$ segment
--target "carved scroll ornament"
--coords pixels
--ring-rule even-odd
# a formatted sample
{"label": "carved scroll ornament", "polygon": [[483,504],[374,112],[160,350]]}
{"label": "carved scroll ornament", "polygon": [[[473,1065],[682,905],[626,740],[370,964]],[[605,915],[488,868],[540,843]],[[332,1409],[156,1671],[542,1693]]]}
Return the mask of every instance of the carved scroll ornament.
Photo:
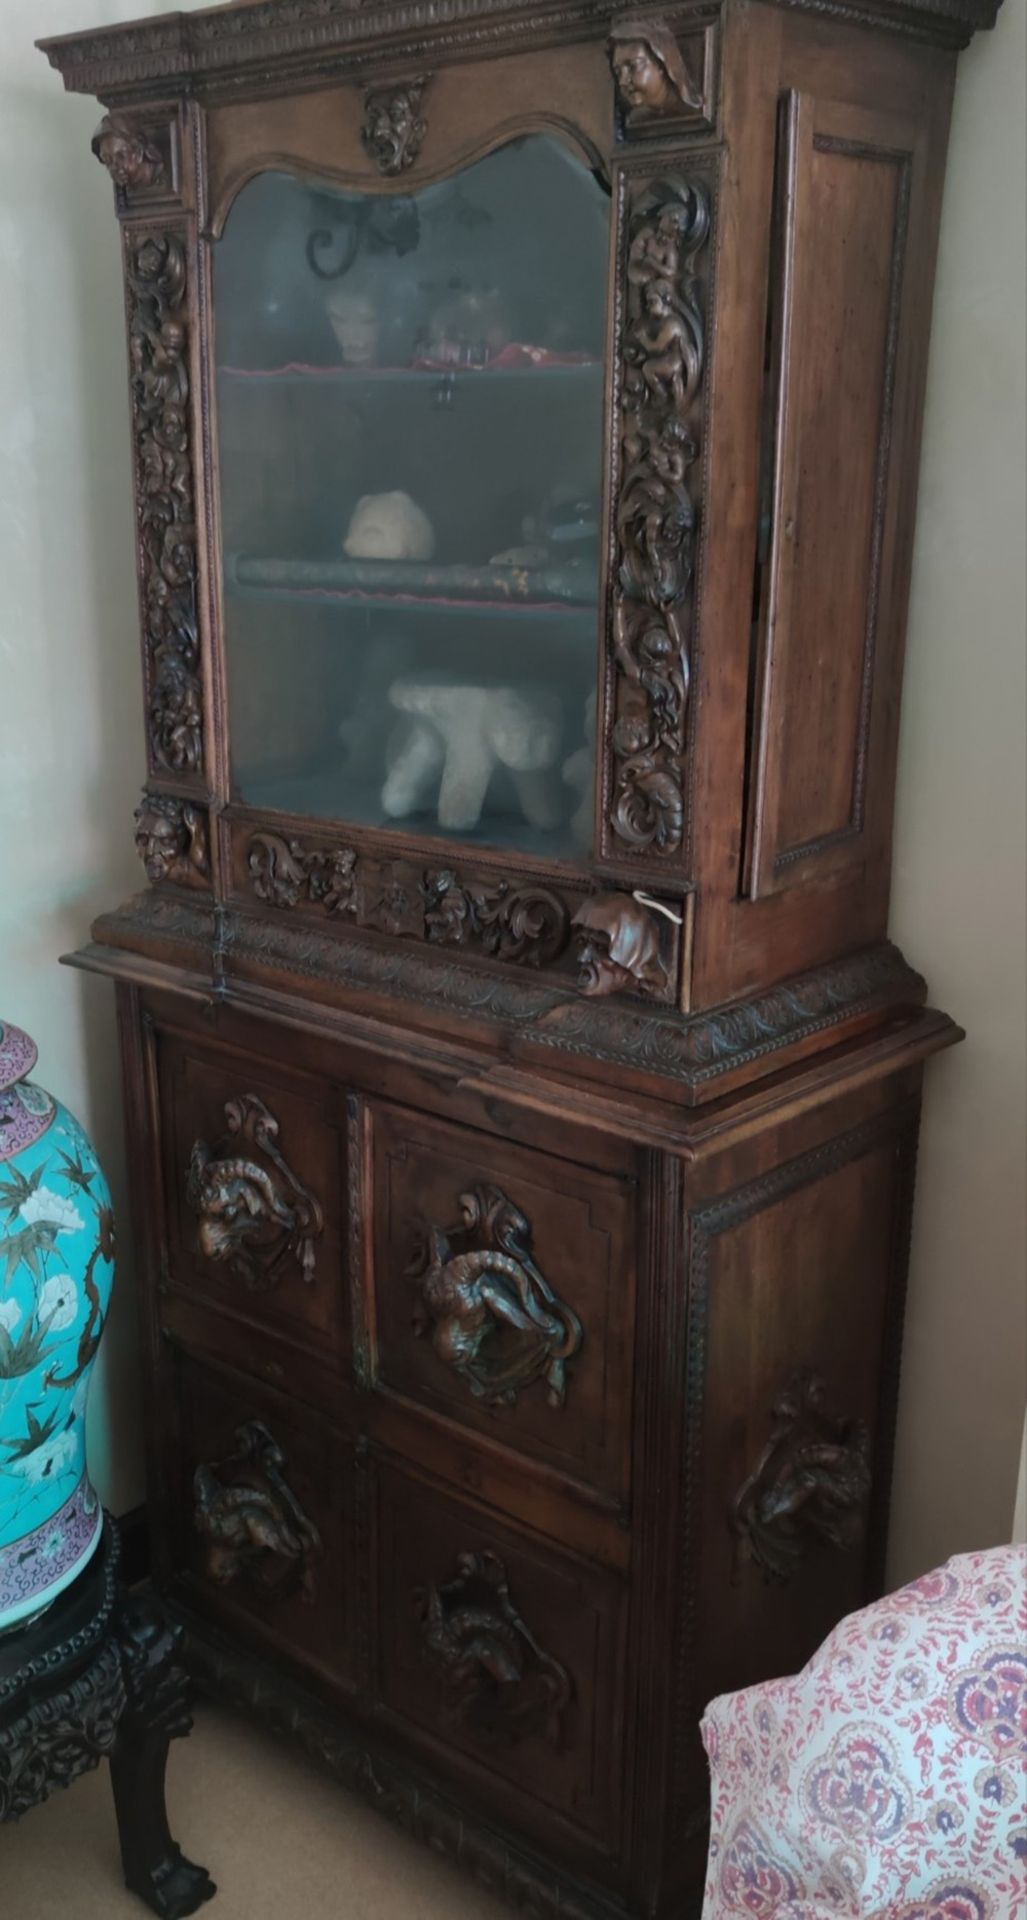
{"label": "carved scroll ornament", "polygon": [[572,1697],[571,1677],[561,1663],[544,1651],[513,1605],[505,1566],[493,1552],[459,1554],[457,1578],[442,1586],[429,1586],[416,1595],[425,1650],[440,1672],[452,1710],[483,1745],[513,1745],[522,1737],[542,1736],[556,1749],[561,1744],[563,1715]]}
{"label": "carved scroll ornament", "polygon": [[122,190],[143,191],[165,185],[167,177],[165,161],[160,149],[148,138],[145,131],[134,125],[121,114],[115,112],[106,114],[95,132],[91,144],[91,151],[107,169],[115,186]]}
{"label": "carved scroll ornament", "polygon": [[382,174],[392,177],[412,166],[418,157],[428,124],[420,115],[421,100],[428,81],[424,75],[395,86],[369,89],[365,96],[365,123],[361,134],[365,149]]}
{"label": "carved scroll ornament", "polygon": [[651,18],[637,18],[620,23],[611,31],[608,47],[610,61],[628,129],[670,117],[678,118],[687,110],[702,111],[703,95],[689,72],[675,36],[664,22]]}
{"label": "carved scroll ornament", "polygon": [[313,1559],[323,1550],[317,1527],[308,1519],[284,1477],[285,1456],[266,1427],[256,1420],[235,1429],[236,1452],[220,1463],[198,1465],[194,1477],[194,1526],[206,1544],[206,1576],[223,1587],[243,1578],[272,1595],[298,1589],[307,1600],[314,1597]]}
{"label": "carved scroll ornament", "polygon": [[202,708],[197,617],[195,509],[189,435],[189,392],[185,249],[181,236],[170,232],[130,233],[126,239],[129,349],[136,474],[136,503],[151,766],[182,774],[199,772],[202,760]]}
{"label": "carved scroll ornament", "polygon": [[697,405],[704,371],[705,331],[695,264],[709,234],[709,203],[703,187],[676,176],[655,181],[635,202],[629,219],[626,266],[627,298],[621,353],[621,478],[616,512],[617,564],[612,610],[613,718],[610,829],[621,847],[638,854],[672,855],[680,849],[684,830],[683,766],[690,673],[688,602],[694,567],[697,516],[687,479],[697,455]]}
{"label": "carved scroll ornament", "polygon": [[870,1486],[869,1436],[862,1422],[836,1419],[824,1411],[825,1384],[810,1371],[797,1371],[790,1377],[773,1406],[771,1439],[732,1503],[732,1527],[768,1580],[788,1581],[810,1548],[820,1543],[850,1549],[857,1539]]}
{"label": "carved scroll ornament", "polygon": [[515,1405],[519,1394],[539,1379],[544,1382],[551,1407],[562,1406],[566,1394],[566,1364],[579,1352],[584,1334],[577,1316],[556,1297],[531,1258],[531,1224],[496,1186],[478,1186],[460,1195],[461,1222],[452,1228],[429,1227],[407,1274],[419,1282],[419,1303],[414,1323],[417,1334],[430,1333],[437,1358],[463,1381],[474,1396],[490,1404]]}
{"label": "carved scroll ornament", "polygon": [[248,1093],[225,1104],[227,1135],[212,1148],[200,1138],[192,1147],[186,1192],[187,1202],[198,1221],[197,1250],[204,1259],[229,1265],[252,1291],[267,1291],[277,1282],[286,1259],[295,1258],[307,1283],[315,1277],[315,1242],[324,1229],[321,1204],[301,1183],[278,1149],[278,1123],[260,1099]]}
{"label": "carved scroll ornament", "polygon": [[575,915],[572,923],[578,938],[581,991],[588,997],[599,997],[625,990],[659,993],[666,989],[667,975],[659,952],[659,936],[654,916],[638,901],[626,894],[609,894],[587,899]]}
{"label": "carved scroll ornament", "polygon": [[206,812],[179,797],[146,792],[135,812],[135,842],[149,880],[154,885],[166,882],[193,889],[210,887],[210,868]]}

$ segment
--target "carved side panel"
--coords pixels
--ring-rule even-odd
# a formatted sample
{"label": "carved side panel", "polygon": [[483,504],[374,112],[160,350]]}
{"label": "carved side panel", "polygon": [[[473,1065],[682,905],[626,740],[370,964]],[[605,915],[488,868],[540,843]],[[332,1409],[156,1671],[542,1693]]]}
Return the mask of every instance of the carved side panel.
{"label": "carved side panel", "polygon": [[203,771],[203,722],[198,621],[194,476],[190,434],[189,328],[186,239],[182,230],[130,228],[124,236],[133,442],[135,455],[137,546],[142,618],[149,760],[151,772],[201,780]]}
{"label": "carved side panel", "polygon": [[687,175],[674,173],[654,178],[631,167],[618,176],[619,257],[615,352],[615,561],[610,598],[605,730],[606,750],[599,840],[605,855],[663,875],[685,872],[688,850],[686,754],[695,611],[711,225],[710,174],[698,166]]}

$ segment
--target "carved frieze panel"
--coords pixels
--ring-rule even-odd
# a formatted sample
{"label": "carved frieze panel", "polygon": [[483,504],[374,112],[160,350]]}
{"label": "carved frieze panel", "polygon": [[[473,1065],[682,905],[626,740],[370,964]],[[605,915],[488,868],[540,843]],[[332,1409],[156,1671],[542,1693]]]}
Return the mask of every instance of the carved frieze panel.
{"label": "carved frieze panel", "polygon": [[618,137],[623,140],[707,131],[713,127],[716,111],[715,91],[716,25],[712,21],[675,33],[667,22],[651,14],[627,16],[612,27],[607,47],[614,81]]}
{"label": "carved frieze panel", "polygon": [[209,889],[211,880],[207,810],[178,796],[145,791],[135,814],[135,843],[149,880],[154,885],[169,883],[192,889]]}
{"label": "carved frieze panel", "polygon": [[497,1186],[477,1186],[459,1195],[460,1223],[449,1227],[427,1225],[407,1272],[419,1289],[413,1328],[420,1335],[430,1334],[438,1361],[462,1380],[472,1395],[487,1403],[515,1406],[520,1393],[540,1381],[552,1407],[563,1407],[567,1385],[567,1366],[581,1348],[583,1333],[579,1318],[556,1295],[532,1259],[530,1222]]}
{"label": "carved frieze panel", "polygon": [[774,1404],[770,1439],[732,1504],[731,1523],[740,1541],[768,1580],[786,1581],[794,1574],[810,1549],[823,1543],[841,1549],[851,1548],[859,1537],[870,1489],[869,1435],[863,1422],[837,1418],[826,1411],[824,1382],[807,1370],[797,1370],[786,1382]]}
{"label": "carved frieze panel", "polygon": [[672,863],[680,870],[686,847],[686,765],[699,507],[696,476],[701,470],[711,196],[706,177],[673,174],[640,180],[630,172],[620,182],[618,338],[616,344],[617,471],[615,497],[615,565],[610,598],[603,845],[607,857],[632,857],[657,870]]}
{"label": "carved frieze panel", "polygon": [[388,177],[398,175],[416,163],[427,131],[427,123],[421,113],[422,99],[428,82],[426,76],[421,75],[401,83],[368,89],[365,95],[365,119],[361,137],[366,152],[382,174]]}
{"label": "carved frieze panel", "polygon": [[285,1477],[286,1457],[266,1426],[255,1420],[236,1428],[236,1450],[223,1461],[196,1466],[193,1483],[193,1523],[205,1544],[206,1574],[215,1584],[227,1586],[240,1579],[271,1597],[298,1589],[307,1600],[314,1597],[314,1561],[323,1549],[318,1529],[305,1513]]}
{"label": "carved frieze panel", "polygon": [[[236,839],[235,869],[247,890],[262,903],[284,909],[311,909],[359,928],[420,941],[433,947],[459,950],[534,970],[552,969],[567,973],[588,993],[626,988],[649,998],[673,1000],[678,943],[677,930],[669,921],[659,925],[627,896],[619,897],[620,919],[610,927],[605,946],[615,945],[623,962],[617,975],[607,966],[602,989],[589,985],[588,962],[577,953],[591,900],[584,890],[495,875],[470,874],[448,866],[423,867],[409,860],[379,860],[348,846],[320,844],[263,830]],[[628,921],[640,923],[633,937],[625,937]]]}
{"label": "carved frieze panel", "polygon": [[415,1595],[425,1652],[439,1670],[451,1710],[482,1745],[512,1746],[524,1738],[541,1737],[556,1749],[561,1745],[563,1716],[572,1697],[572,1682],[565,1667],[544,1650],[513,1604],[506,1567],[496,1554],[461,1552],[456,1577],[445,1585],[429,1585]]}
{"label": "carved frieze panel", "polygon": [[246,1094],[225,1104],[227,1134],[213,1147],[200,1138],[192,1146],[186,1190],[187,1202],[197,1221],[197,1251],[207,1260],[228,1265],[251,1291],[267,1291],[280,1280],[284,1264],[290,1257],[298,1263],[304,1282],[314,1281],[317,1243],[325,1221],[320,1203],[295,1175],[278,1146],[279,1123],[257,1096]]}

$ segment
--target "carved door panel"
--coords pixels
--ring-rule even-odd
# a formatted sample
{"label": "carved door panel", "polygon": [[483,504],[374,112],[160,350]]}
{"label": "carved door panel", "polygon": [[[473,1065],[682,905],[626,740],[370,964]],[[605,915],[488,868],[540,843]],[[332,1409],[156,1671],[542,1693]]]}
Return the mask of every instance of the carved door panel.
{"label": "carved door panel", "polygon": [[918,138],[912,123],[793,93],[784,101],[780,141],[774,423],[765,453],[765,514],[771,532],[762,581],[761,630],[751,786],[749,885],[754,898],[858,865],[869,857],[867,825],[878,817],[877,760],[883,720],[882,660],[891,658],[892,555],[900,432],[910,354],[904,299],[908,213]]}
{"label": "carved door panel", "polygon": [[397,1108],[377,1108],[374,1115],[374,1249],[372,1281],[377,1389],[441,1414],[552,1466],[614,1500],[625,1500],[630,1484],[630,1428],[635,1261],[633,1180],[595,1172],[499,1139]]}
{"label": "carved door panel", "polygon": [[173,1038],[163,1041],[160,1066],[165,1187],[167,1195],[166,1278],[170,1287],[285,1335],[315,1353],[323,1365],[347,1368],[350,1346],[344,1243],[345,1230],[346,1148],[341,1096],[326,1083],[292,1074],[229,1051],[199,1050],[189,1041]]}
{"label": "carved door panel", "polygon": [[495,1521],[480,1509],[451,1500],[396,1470],[381,1467],[376,1474],[379,1545],[379,1632],[377,1685],[386,1707],[413,1725],[435,1755],[470,1760],[501,1806],[516,1796],[517,1818],[545,1822],[547,1812],[561,1814],[607,1854],[616,1852],[621,1734],[622,1611],[619,1584],[613,1576],[537,1543],[533,1536]]}
{"label": "carved door panel", "polygon": [[169,1428],[165,1485],[170,1512],[160,1537],[168,1574],[190,1602],[223,1626],[344,1684],[352,1678],[354,1629],[354,1481],[352,1444],[308,1407],[297,1407],[287,1396],[199,1358],[174,1342],[167,1344],[161,1402]]}

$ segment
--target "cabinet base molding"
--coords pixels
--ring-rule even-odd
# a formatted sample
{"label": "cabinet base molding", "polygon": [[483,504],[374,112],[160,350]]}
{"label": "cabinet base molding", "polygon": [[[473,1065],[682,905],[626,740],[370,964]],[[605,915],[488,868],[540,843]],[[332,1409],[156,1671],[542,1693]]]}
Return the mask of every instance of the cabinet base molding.
{"label": "cabinet base molding", "polygon": [[[214,1629],[183,1607],[168,1601],[166,1610],[184,1629],[184,1658],[200,1695],[253,1714],[277,1737],[286,1737],[383,1816],[445,1858],[526,1920],[643,1920],[641,1911],[560,1875],[490,1821],[470,1817],[455,1796],[451,1798],[394,1755],[380,1737]],[[680,1920],[699,1920],[701,1892],[691,1903],[674,1905]]]}

